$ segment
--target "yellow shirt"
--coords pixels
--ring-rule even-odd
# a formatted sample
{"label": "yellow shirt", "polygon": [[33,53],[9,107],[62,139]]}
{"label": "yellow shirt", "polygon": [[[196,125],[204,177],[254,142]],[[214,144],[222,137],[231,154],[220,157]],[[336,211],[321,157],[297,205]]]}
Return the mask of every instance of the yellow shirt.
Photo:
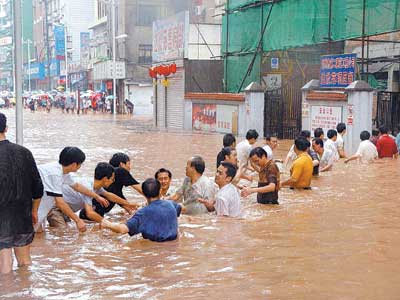
{"label": "yellow shirt", "polygon": [[305,153],[301,153],[293,163],[291,170],[291,175],[292,179],[297,180],[293,187],[296,188],[307,188],[311,186],[311,182],[313,171],[313,163],[311,158],[307,152],[303,152]]}

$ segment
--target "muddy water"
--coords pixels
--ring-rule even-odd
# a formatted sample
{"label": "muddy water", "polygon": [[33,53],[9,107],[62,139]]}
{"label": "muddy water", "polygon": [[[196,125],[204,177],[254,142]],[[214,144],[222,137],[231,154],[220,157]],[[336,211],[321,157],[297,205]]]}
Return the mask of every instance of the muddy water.
{"label": "muddy water", "polygon": [[[180,218],[180,235],[177,241],[159,244],[143,240],[139,237],[120,236],[107,231],[100,231],[97,225],[89,225],[89,231],[79,235],[73,226],[67,230],[47,229],[45,233],[37,235],[32,246],[33,264],[29,269],[16,269],[12,277],[0,279],[0,299],[247,299],[399,299],[399,286],[400,248],[399,162],[385,161],[369,166],[338,163],[332,172],[313,181],[314,190],[297,192],[285,189],[280,192],[280,206],[274,207],[257,205],[254,198],[243,199],[244,215],[243,220],[219,219],[212,216],[192,217],[184,216]],[[223,136],[145,131],[149,128],[145,120],[96,116],[66,116],[56,113],[46,114],[25,112],[25,143],[33,152],[38,162],[55,161],[62,146],[78,145],[87,153],[87,161],[78,173],[89,177],[98,161],[107,161],[115,151],[127,151],[132,158],[133,174],[140,181],[152,175],[159,166],[169,168],[173,173],[175,186],[182,182],[186,159],[194,154],[201,154],[207,162],[207,174],[213,176],[215,159]],[[112,211],[111,220],[124,220],[127,216],[119,211]],[[277,156],[282,157],[289,146],[289,142],[283,142]],[[133,191],[126,194],[133,200],[143,202]],[[13,113],[8,111],[12,127]],[[13,127],[9,138],[13,140]]]}

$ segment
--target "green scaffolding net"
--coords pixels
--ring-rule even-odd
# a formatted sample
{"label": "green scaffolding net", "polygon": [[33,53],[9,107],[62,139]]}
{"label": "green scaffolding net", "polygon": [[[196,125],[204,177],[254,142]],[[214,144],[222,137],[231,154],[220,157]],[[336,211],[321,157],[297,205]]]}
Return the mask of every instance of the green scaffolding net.
{"label": "green scaffolding net", "polygon": [[[259,65],[257,69],[257,58],[254,64],[255,69],[246,76],[248,66],[257,52],[257,57],[266,52],[319,44],[331,41],[339,41],[361,37],[363,33],[363,18],[364,22],[364,35],[368,36],[400,30],[400,0],[287,0],[277,1],[273,4],[265,1],[247,0],[228,0],[227,5],[227,11],[223,19],[222,51],[225,58],[225,83],[228,91],[236,92],[251,82],[260,80]],[[263,28],[267,23],[264,35],[261,37]],[[261,47],[257,48],[261,38],[262,40]],[[267,18],[271,9],[270,18]]]}

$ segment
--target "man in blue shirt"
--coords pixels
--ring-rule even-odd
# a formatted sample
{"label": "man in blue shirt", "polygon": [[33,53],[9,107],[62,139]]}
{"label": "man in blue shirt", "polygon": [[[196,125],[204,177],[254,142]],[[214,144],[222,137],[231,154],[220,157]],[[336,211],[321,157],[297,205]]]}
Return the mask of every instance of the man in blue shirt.
{"label": "man in blue shirt", "polygon": [[149,205],[136,212],[134,216],[128,220],[126,224],[113,223],[105,219],[104,218],[101,224],[103,228],[108,228],[117,233],[127,233],[132,236],[141,233],[144,239],[148,239],[152,241],[161,242],[173,240],[177,239],[178,229],[178,223],[177,218],[180,214],[182,210],[182,206],[172,201],[166,200],[160,200],[160,190],[161,186],[159,181],[153,178],[149,178],[142,183],[142,190]]}

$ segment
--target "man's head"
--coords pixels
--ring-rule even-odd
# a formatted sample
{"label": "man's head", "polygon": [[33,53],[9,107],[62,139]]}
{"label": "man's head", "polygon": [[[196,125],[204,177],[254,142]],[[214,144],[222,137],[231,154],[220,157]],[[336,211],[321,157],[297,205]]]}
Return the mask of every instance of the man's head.
{"label": "man's head", "polygon": [[324,138],[324,132],[322,128],[316,128],[314,131],[314,138],[319,138],[323,140]]}
{"label": "man's head", "polygon": [[370,138],[370,133],[367,131],[363,131],[360,133],[360,137],[361,141],[369,140]]}
{"label": "man's head", "polygon": [[129,157],[127,154],[120,152],[119,153],[115,153],[112,157],[109,162],[114,168],[120,167],[125,169],[129,171],[131,170],[130,158]]}
{"label": "man's head", "polygon": [[276,135],[272,134],[267,134],[265,138],[266,144],[269,145],[272,150],[275,150],[277,148],[278,144],[278,137]]}
{"label": "man's head", "polygon": [[235,148],[236,146],[236,139],[234,135],[230,133],[226,134],[225,134],[223,138],[223,147],[230,147]]}
{"label": "man's head", "polygon": [[372,129],[372,136],[378,137],[379,135],[379,131],[374,129],[373,131]]}
{"label": "man's head", "polygon": [[318,153],[324,152],[323,151],[324,144],[322,139],[320,138],[315,138],[313,141],[313,142],[312,146],[314,151]]}
{"label": "man's head", "polygon": [[0,113],[0,134],[5,134],[7,131],[7,120],[6,116],[2,113]]}
{"label": "man's head", "polygon": [[61,152],[59,156],[59,163],[64,167],[69,167],[69,172],[74,172],[78,171],[81,166],[81,164],[85,161],[86,157],[83,151],[76,147],[65,147]]}
{"label": "man's head", "polygon": [[161,186],[160,182],[154,178],[147,178],[142,184],[142,190],[145,197],[147,198],[148,202],[151,202],[151,200],[155,200],[159,198]]}
{"label": "man's head", "polygon": [[337,137],[337,131],[333,129],[329,129],[327,133],[328,139],[331,139],[332,141],[336,141]]}
{"label": "man's head", "polygon": [[249,158],[252,163],[259,167],[263,167],[268,163],[269,159],[266,151],[261,147],[255,147],[250,153]]}
{"label": "man's head", "polygon": [[388,134],[388,130],[386,126],[383,125],[379,127],[379,132],[381,135],[386,134]]}
{"label": "man's head", "polygon": [[252,129],[251,129],[247,132],[246,137],[246,138],[251,145],[255,144],[259,135],[256,130]]}
{"label": "man's head", "polygon": [[113,183],[115,179],[115,175],[114,168],[111,164],[105,162],[102,162],[98,163],[95,169],[95,174],[94,176],[95,180],[101,182],[101,186],[105,188],[107,188]]}
{"label": "man's head", "polygon": [[161,168],[156,172],[154,177],[159,181],[161,185],[161,189],[166,190],[166,191],[169,189],[172,178],[172,173],[168,170],[164,168]]}
{"label": "man's head", "polygon": [[345,123],[339,123],[336,128],[337,132],[343,136],[344,134],[345,136],[346,131],[346,127]]}
{"label": "man's head", "polygon": [[187,161],[186,172],[186,176],[191,177],[195,175],[201,175],[204,173],[205,167],[205,163],[202,157],[198,156],[195,156],[193,157]]}
{"label": "man's head", "polygon": [[237,165],[237,153],[235,149],[231,147],[225,147],[218,153],[217,158],[217,167],[219,167],[219,166],[223,161],[231,163],[235,165]]}
{"label": "man's head", "polygon": [[294,152],[295,150],[296,154],[299,154],[306,151],[310,147],[310,143],[307,139],[303,137],[300,137],[295,140],[295,145]]}
{"label": "man's head", "polygon": [[308,130],[303,130],[300,132],[300,136],[298,136],[306,139],[309,141],[311,140],[311,132]]}
{"label": "man's head", "polygon": [[230,183],[236,175],[237,171],[237,167],[234,165],[230,163],[226,162],[222,162],[220,166],[217,169],[216,175],[215,178],[215,183],[221,188],[226,185]]}

